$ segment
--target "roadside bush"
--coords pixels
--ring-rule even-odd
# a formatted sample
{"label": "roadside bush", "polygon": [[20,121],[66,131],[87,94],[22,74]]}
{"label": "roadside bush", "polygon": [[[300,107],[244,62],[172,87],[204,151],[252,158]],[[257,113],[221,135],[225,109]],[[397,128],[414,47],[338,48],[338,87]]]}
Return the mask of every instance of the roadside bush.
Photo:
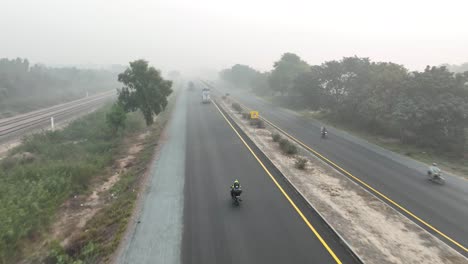
{"label": "roadside bush", "polygon": [[297,153],[298,151],[296,146],[294,144],[290,143],[286,149],[286,153],[290,155],[298,154]]}
{"label": "roadside bush", "polygon": [[261,129],[265,128],[265,122],[263,120],[259,119],[257,123],[257,127]]}
{"label": "roadside bush", "polygon": [[[96,253],[97,246],[93,243],[89,243],[83,246],[79,252],[75,249],[71,250],[63,248],[57,241],[53,241],[50,245],[51,249],[49,253],[44,262],[46,263],[65,264],[74,264],[95,263],[99,263],[96,258],[97,251]],[[79,253],[78,256],[70,256],[66,251],[71,251],[74,253]]]}
{"label": "roadside bush", "polygon": [[[106,107],[73,122],[63,130],[51,131],[32,135],[25,138],[23,144],[12,150],[6,158],[0,161],[0,263],[15,263],[14,259],[22,254],[21,249],[21,240],[36,237],[46,230],[61,204],[69,197],[86,191],[93,177],[100,174],[106,166],[110,165],[124,137],[113,137],[106,123],[106,113],[110,107]],[[28,155],[35,157],[27,162],[23,162],[19,159]],[[135,117],[129,114],[127,121]],[[123,133],[129,133],[125,127]],[[144,122],[140,120],[142,127]]]}
{"label": "roadside bush", "polygon": [[15,166],[18,162],[18,160],[16,158],[12,157],[5,157],[0,164],[2,170],[8,170]]}
{"label": "roadside bush", "polygon": [[304,158],[298,157],[295,162],[295,167],[301,170],[303,170],[307,167],[306,166],[308,160]]}
{"label": "roadside bush", "polygon": [[144,118],[140,113],[136,112],[132,112],[127,114],[128,118],[126,118],[124,126],[126,132],[133,133],[139,132],[140,131],[145,128],[145,122]]}
{"label": "roadside bush", "polygon": [[232,105],[233,109],[239,112],[239,114],[242,110],[242,109],[239,103],[237,103],[233,102]]}
{"label": "roadside bush", "polygon": [[298,151],[296,146],[288,140],[286,139],[281,139],[279,142],[280,147],[284,153],[289,154],[287,155],[292,155],[297,154]]}
{"label": "roadside bush", "polygon": [[278,141],[279,143],[280,148],[284,150],[286,147],[286,146],[290,144],[290,142],[286,139],[282,138]]}
{"label": "roadside bush", "polygon": [[278,133],[273,133],[272,136],[273,141],[275,142],[279,142],[281,139],[281,135]]}
{"label": "roadside bush", "polygon": [[125,127],[126,113],[124,109],[120,104],[116,103],[112,106],[112,107],[110,111],[106,114],[106,122],[111,129],[114,134],[115,134],[120,130],[118,129],[122,129]]}

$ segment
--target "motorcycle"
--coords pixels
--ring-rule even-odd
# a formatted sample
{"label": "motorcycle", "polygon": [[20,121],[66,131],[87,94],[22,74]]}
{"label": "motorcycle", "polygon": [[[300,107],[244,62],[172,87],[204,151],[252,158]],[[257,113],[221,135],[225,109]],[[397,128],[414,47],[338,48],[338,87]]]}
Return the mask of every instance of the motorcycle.
{"label": "motorcycle", "polygon": [[428,171],[427,174],[429,178],[429,180],[433,182],[438,184],[443,185],[445,184],[445,180],[441,175],[441,173],[438,173],[434,174],[430,171]]}
{"label": "motorcycle", "polygon": [[242,194],[242,190],[238,189],[232,189],[231,192],[231,196],[233,200],[233,204],[236,206],[239,206],[241,201],[243,200],[240,197],[241,192]]}
{"label": "motorcycle", "polygon": [[328,132],[326,131],[322,131],[321,134],[321,136],[324,140],[327,136]]}

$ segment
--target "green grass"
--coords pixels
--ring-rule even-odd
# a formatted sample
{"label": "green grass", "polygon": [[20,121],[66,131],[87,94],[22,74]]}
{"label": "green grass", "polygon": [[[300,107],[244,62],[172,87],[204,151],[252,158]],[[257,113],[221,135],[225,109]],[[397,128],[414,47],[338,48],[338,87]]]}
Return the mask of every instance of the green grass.
{"label": "green grass", "polygon": [[368,132],[351,125],[334,120],[325,114],[320,112],[302,112],[302,115],[308,118],[316,119],[328,125],[344,131],[346,131],[356,136],[364,139],[372,143],[394,152],[398,153],[418,161],[428,164],[435,162],[437,162],[443,170],[453,173],[468,179],[468,159],[457,159],[438,153],[431,149],[423,148],[413,145],[401,143],[398,139],[387,138],[374,134]]}
{"label": "green grass", "polygon": [[[56,213],[62,203],[69,197],[86,192],[93,178],[102,174],[113,162],[125,137],[131,133],[142,130],[144,126],[143,118],[137,113],[128,114],[127,123],[127,129],[116,135],[112,135],[105,121],[105,116],[110,107],[108,106],[73,122],[63,130],[32,135],[26,138],[23,144],[10,151],[7,157],[0,161],[0,263],[12,263],[23,257],[23,245],[29,241],[40,240],[46,236],[47,230],[54,219]],[[19,156],[26,152],[33,158],[25,159]]]}
{"label": "green grass", "polygon": [[140,186],[140,182],[153,155],[160,134],[168,120],[173,109],[175,95],[169,99],[169,104],[166,110],[160,114],[157,120],[149,129],[150,135],[145,139],[143,150],[136,155],[136,164],[128,170],[112,188],[110,192],[114,194],[116,198],[87,223],[85,227],[86,232],[83,232],[80,237],[76,239],[69,248],[65,249],[58,247],[52,247],[49,256],[49,260],[53,263],[73,264],[82,263],[106,263],[117,248],[121,239],[124,234],[133,211]]}

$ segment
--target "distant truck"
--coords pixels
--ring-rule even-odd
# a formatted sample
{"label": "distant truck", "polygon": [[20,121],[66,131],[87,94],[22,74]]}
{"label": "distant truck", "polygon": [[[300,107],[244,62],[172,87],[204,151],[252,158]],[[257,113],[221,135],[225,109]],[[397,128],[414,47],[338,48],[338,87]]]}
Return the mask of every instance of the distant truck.
{"label": "distant truck", "polygon": [[202,103],[211,103],[210,96],[210,89],[204,88],[202,91]]}

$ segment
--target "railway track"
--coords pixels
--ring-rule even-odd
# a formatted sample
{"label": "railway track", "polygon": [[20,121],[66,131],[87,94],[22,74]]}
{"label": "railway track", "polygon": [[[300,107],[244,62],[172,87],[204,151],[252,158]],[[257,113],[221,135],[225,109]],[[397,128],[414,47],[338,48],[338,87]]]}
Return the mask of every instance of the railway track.
{"label": "railway track", "polygon": [[25,134],[33,130],[50,126],[50,120],[52,116],[55,122],[58,122],[66,120],[81,113],[91,110],[100,105],[115,95],[115,91],[110,91],[104,93],[62,104],[39,110],[5,119],[0,119],[0,142],[8,140]]}

